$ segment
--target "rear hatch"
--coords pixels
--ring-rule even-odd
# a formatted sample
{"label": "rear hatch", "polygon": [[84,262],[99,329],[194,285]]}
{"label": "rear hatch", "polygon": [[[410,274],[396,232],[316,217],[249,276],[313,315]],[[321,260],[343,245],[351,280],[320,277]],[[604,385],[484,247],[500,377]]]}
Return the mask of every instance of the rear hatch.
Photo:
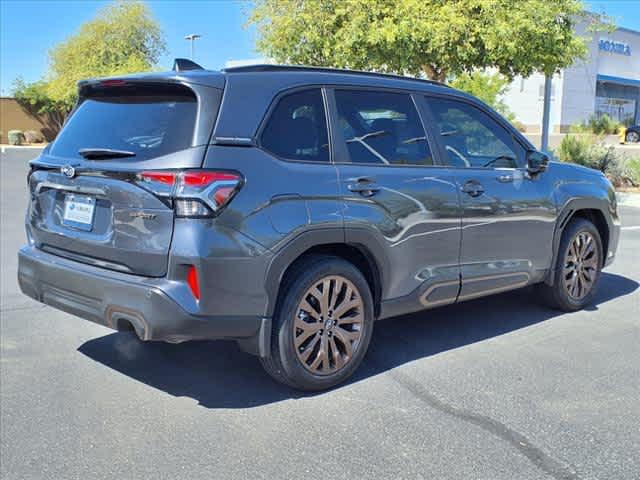
{"label": "rear hatch", "polygon": [[159,183],[151,188],[144,180],[144,173],[151,171],[157,176],[159,172],[200,168],[221,98],[221,90],[212,87],[188,86],[178,83],[159,83],[124,80],[107,80],[87,83],[82,87],[78,105],[54,143],[45,149],[42,155],[32,162],[29,183],[31,199],[26,221],[29,240],[39,248],[54,254],[109,269],[146,276],[162,276],[166,275],[168,254],[174,227],[174,212],[170,196],[172,186]]}

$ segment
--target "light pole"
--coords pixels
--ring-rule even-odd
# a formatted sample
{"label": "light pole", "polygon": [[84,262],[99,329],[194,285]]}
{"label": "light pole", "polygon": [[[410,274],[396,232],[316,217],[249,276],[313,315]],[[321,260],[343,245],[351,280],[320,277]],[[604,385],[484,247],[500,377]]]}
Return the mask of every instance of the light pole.
{"label": "light pole", "polygon": [[190,47],[191,54],[190,56],[192,61],[194,58],[194,41],[199,38],[203,35],[197,34],[190,34],[185,36],[185,39],[190,41]]}
{"label": "light pole", "polygon": [[547,153],[549,149],[549,139],[550,119],[552,83],[552,76],[548,75],[545,75],[543,109],[541,144],[541,151]]}

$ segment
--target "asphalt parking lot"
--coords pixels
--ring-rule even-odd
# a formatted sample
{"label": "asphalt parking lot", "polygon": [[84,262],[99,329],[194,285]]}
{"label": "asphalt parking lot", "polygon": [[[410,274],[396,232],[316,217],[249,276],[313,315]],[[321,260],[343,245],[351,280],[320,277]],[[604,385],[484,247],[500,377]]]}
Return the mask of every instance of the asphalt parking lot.
{"label": "asphalt parking lot", "polygon": [[621,207],[624,227],[617,260],[603,275],[596,301],[585,311],[563,315],[538,305],[530,288],[378,323],[366,362],[349,384],[328,392],[305,396],[274,383],[263,371],[257,359],[241,352],[234,343],[204,342],[175,345],[138,342],[131,334],[115,332],[31,301],[20,293],[16,281],[16,252],[24,241],[23,218],[27,198],[25,181],[26,161],[36,155],[36,150],[8,150],[0,156],[1,259],[0,404],[0,478],[5,479],[117,479],[308,478],[355,479],[359,478],[516,480],[533,479],[640,479],[640,208]]}

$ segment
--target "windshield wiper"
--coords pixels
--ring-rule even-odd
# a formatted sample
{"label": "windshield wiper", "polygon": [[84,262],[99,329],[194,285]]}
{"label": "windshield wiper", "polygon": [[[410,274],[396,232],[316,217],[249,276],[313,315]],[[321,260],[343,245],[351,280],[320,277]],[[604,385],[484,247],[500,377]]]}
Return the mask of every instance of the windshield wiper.
{"label": "windshield wiper", "polygon": [[131,151],[113,149],[105,148],[82,148],[77,152],[86,159],[101,159],[118,158],[131,157],[136,155],[136,153]]}

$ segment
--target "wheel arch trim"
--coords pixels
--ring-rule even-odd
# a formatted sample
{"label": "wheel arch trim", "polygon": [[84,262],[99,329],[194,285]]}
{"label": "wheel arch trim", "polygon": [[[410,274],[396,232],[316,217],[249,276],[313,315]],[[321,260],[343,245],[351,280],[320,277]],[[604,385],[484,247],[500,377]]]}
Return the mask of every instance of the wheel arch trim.
{"label": "wheel arch trim", "polygon": [[568,200],[561,209],[557,217],[553,238],[553,252],[550,267],[544,280],[545,283],[551,286],[554,284],[554,278],[555,266],[557,261],[561,239],[565,228],[573,218],[580,215],[580,211],[591,210],[595,210],[601,213],[606,223],[608,239],[601,239],[603,243],[603,262],[606,262],[608,246],[610,247],[615,226],[612,220],[608,204],[605,200],[594,198],[576,198]]}
{"label": "wheel arch trim", "polygon": [[346,229],[337,227],[333,228],[312,229],[301,233],[283,245],[279,249],[273,256],[265,274],[265,288],[268,299],[265,315],[270,318],[274,314],[283,279],[286,271],[294,262],[306,253],[315,248],[337,244],[358,249],[371,265],[374,274],[377,278],[378,292],[373,291],[374,301],[381,301],[385,283],[385,271],[388,271],[389,261],[384,251],[384,247],[367,227],[360,228],[356,227]]}

